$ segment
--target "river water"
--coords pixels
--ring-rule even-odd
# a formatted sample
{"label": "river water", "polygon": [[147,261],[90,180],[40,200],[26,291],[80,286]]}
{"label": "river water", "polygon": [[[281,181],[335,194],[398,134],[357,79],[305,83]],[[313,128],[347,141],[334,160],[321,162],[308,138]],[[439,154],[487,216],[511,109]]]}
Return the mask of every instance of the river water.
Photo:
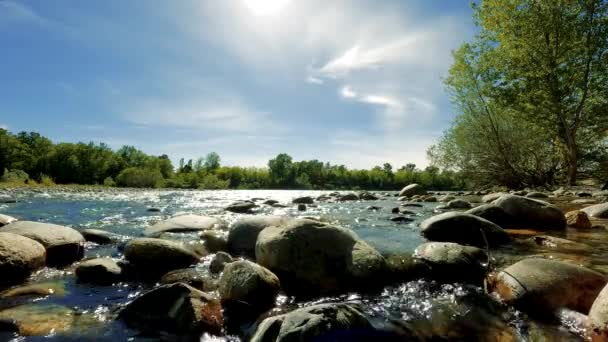
{"label": "river water", "polygon": [[[252,215],[314,216],[351,229],[385,255],[394,254],[411,255],[416,246],[424,242],[417,229],[419,222],[436,213],[435,207],[441,203],[421,203],[422,207],[407,207],[413,213],[414,222],[400,225],[391,221],[391,209],[399,205],[393,193],[383,196],[380,200],[331,203],[320,202],[301,213],[290,203],[293,198],[303,196],[315,197],[328,192],[304,191],[225,190],[221,191],[145,190],[94,190],[73,191],[53,190],[48,192],[25,190],[1,194],[17,199],[16,203],[0,204],[0,213],[26,220],[46,222],[68,226],[80,230],[91,228],[101,229],[123,235],[126,239],[141,236],[144,228],[156,222],[182,212],[218,217],[229,223],[249,214],[237,214],[226,212],[223,208],[236,201],[256,198],[277,200],[289,207],[278,208],[262,205]],[[438,336],[455,340],[519,341],[534,340],[580,340],[564,322],[551,324],[532,322],[522,313],[494,302],[478,287],[459,284],[440,284],[430,281],[420,280],[388,287],[378,296],[363,296],[352,293],[340,298],[323,298],[315,302],[344,300],[361,303],[372,320],[379,325],[386,324],[412,330],[422,339]],[[31,341],[43,340],[60,341],[105,340],[109,341],[148,340],[114,320],[116,310],[152,286],[138,283],[122,283],[111,286],[98,286],[77,283],[72,268],[61,269],[44,269],[33,276],[29,282],[52,290],[53,294],[46,296],[23,296],[0,299],[0,319],[9,317],[28,322],[33,336],[23,338],[0,332],[0,340]],[[565,257],[605,272],[607,263],[603,243],[607,237],[605,231],[580,236],[571,234],[565,237],[603,247],[590,253],[577,254],[567,253]],[[508,249],[496,253],[497,259],[508,262],[526,255],[543,255],[556,252],[542,249],[529,248],[524,251]],[[122,256],[118,246],[87,243],[85,257]],[[291,298],[279,297],[277,311],[312,303],[294,303]],[[196,234],[185,234],[175,238],[196,240]],[[148,212],[150,207],[159,208],[161,212]],[[373,205],[382,209],[375,211],[367,209]],[[204,336],[203,340],[224,340]],[[204,271],[208,258],[201,266]],[[236,337],[225,339],[238,341]]]}

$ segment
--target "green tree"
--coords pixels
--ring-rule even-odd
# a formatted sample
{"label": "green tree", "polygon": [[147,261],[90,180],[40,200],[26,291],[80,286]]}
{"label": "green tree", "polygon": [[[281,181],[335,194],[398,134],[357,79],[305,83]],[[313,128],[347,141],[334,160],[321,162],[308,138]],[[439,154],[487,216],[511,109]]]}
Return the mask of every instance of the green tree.
{"label": "green tree", "polygon": [[211,152],[207,154],[205,158],[204,167],[207,171],[212,172],[216,171],[220,166],[220,156],[215,152]]}
{"label": "green tree", "polygon": [[290,187],[294,185],[293,178],[294,178],[292,161],[292,157],[285,153],[281,153],[274,158],[268,162],[268,166],[272,183],[276,186],[281,187]]}

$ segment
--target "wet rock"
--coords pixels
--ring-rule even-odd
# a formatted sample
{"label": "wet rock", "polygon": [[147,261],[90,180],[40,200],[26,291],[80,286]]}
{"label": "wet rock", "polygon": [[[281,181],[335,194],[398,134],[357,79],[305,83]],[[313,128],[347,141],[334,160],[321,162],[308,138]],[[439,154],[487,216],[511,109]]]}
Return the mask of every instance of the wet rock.
{"label": "wet rock", "polygon": [[191,338],[198,337],[205,332],[216,335],[221,334],[223,322],[222,308],[218,300],[205,293],[185,284],[176,283],[158,287],[142,295],[126,306],[119,314],[118,318],[124,321],[128,325],[148,333],[167,333],[178,334],[183,339],[188,340],[187,335]]}
{"label": "wet rock", "polygon": [[200,234],[201,239],[204,243],[206,250],[210,253],[216,253],[220,251],[227,251],[228,245],[227,238],[219,232],[215,231],[206,231]]}
{"label": "wet rock", "polygon": [[509,227],[512,223],[512,218],[501,208],[493,204],[484,204],[477,207],[471,209],[465,212],[465,213],[481,217],[489,221],[494,223],[503,228]]}
{"label": "wet rock", "polygon": [[447,196],[444,196],[438,199],[439,202],[446,203],[455,199],[456,199],[455,197],[450,195],[445,195]]}
{"label": "wet rock", "polygon": [[203,272],[194,268],[188,268],[184,269],[179,269],[171,271],[165,274],[161,277],[159,282],[162,284],[169,284],[182,283],[190,286],[196,289],[203,291],[215,291],[217,288],[217,282],[204,274]]}
{"label": "wet rock", "polygon": [[36,297],[44,297],[52,295],[55,296],[62,297],[66,294],[65,285],[64,281],[55,281],[49,282],[35,283],[24,285],[18,287],[12,288],[1,293],[0,296],[2,298],[11,298],[31,296]]}
{"label": "wet rock", "polygon": [[118,234],[112,233],[104,230],[94,229],[86,229],[81,232],[86,241],[88,241],[100,244],[110,244],[121,240],[122,236]]}
{"label": "wet rock", "polygon": [[577,192],[576,195],[578,197],[582,197],[580,198],[587,197],[592,197],[592,193],[588,192],[580,191],[582,192]]}
{"label": "wet rock", "polygon": [[253,209],[257,207],[255,203],[247,201],[241,201],[232,204],[225,208],[226,211],[228,211],[236,213],[251,213]]}
{"label": "wet rock", "polygon": [[242,260],[227,264],[219,281],[219,291],[222,303],[225,307],[237,305],[241,308],[244,303],[251,310],[260,313],[272,307],[280,288],[280,282],[277,276],[267,269],[250,261]]}
{"label": "wet rock", "polygon": [[546,198],[550,197],[546,194],[541,192],[530,192],[526,194],[525,197],[530,198]]}
{"label": "wet rock", "polygon": [[269,227],[261,231],[257,240],[255,252],[257,263],[269,269],[278,276],[286,292],[295,294],[310,295],[341,292],[351,288],[365,288],[371,286],[377,286],[380,282],[377,277],[385,271],[385,262],[383,257],[373,248],[363,241],[351,230],[308,219],[294,219],[279,227]]}
{"label": "wet rock", "polygon": [[137,270],[160,275],[169,271],[182,268],[186,268],[191,265],[198,263],[199,258],[195,253],[176,242],[166,240],[151,238],[139,238],[129,241],[125,247],[125,259],[131,263]]}
{"label": "wet rock", "polygon": [[0,215],[0,227],[4,226],[17,221],[18,220],[13,217],[7,215],[1,214]]}
{"label": "wet rock", "polygon": [[594,301],[588,315],[588,325],[592,339],[592,341],[604,341],[608,340],[608,285],[606,285],[600,292],[596,299]]}
{"label": "wet rock", "polygon": [[399,192],[399,197],[404,196],[408,197],[416,195],[426,195],[427,193],[426,191],[421,185],[417,184],[410,184],[406,186]]}
{"label": "wet rock", "polygon": [[418,203],[404,203],[400,205],[403,207],[412,207],[419,208],[423,207],[423,205]]}
{"label": "wet rock", "polygon": [[565,217],[567,222],[567,225],[578,229],[591,229],[592,225],[587,214],[583,211],[576,210],[566,213]]}
{"label": "wet rock", "polygon": [[545,235],[538,235],[531,238],[532,241],[537,245],[562,251],[566,250],[580,252],[587,252],[591,250],[591,247],[588,245],[561,238]]}
{"label": "wet rock", "polygon": [[[376,206],[370,206],[366,208],[366,210],[373,211],[378,211],[382,209],[382,207]],[[398,211],[398,208],[397,209]]]}
{"label": "wet rock", "polygon": [[424,197],[423,201],[426,202],[433,203],[438,201],[437,197],[433,196],[426,196],[428,197]]}
{"label": "wet rock", "polygon": [[408,223],[414,221],[414,219],[406,217],[407,216],[395,216],[397,217],[392,217],[390,220],[397,223]]}
{"label": "wet rock", "polygon": [[563,196],[566,192],[566,190],[562,187],[559,188],[551,193],[555,196]]}
{"label": "wet rock", "polygon": [[508,235],[502,228],[491,222],[480,217],[474,215],[456,212],[450,212],[437,215],[423,221],[420,225],[422,235],[431,241],[448,242],[452,242],[481,247],[485,247],[487,243],[491,246],[507,243],[511,240]]}
{"label": "wet rock", "polygon": [[160,208],[152,207],[148,208],[145,210],[148,212],[160,212],[161,210]]}
{"label": "wet rock", "polygon": [[290,218],[281,216],[257,216],[255,217],[249,217],[240,219],[233,224],[230,228],[227,241],[228,245],[228,251],[231,255],[238,256],[243,256],[251,259],[255,259],[255,245],[259,232],[265,228],[271,226],[279,226],[290,220]]}
{"label": "wet rock", "polygon": [[261,204],[269,205],[271,206],[279,203],[279,202],[275,200],[270,199],[265,201]]}
{"label": "wet rock", "polygon": [[528,191],[524,190],[519,190],[521,191],[517,191],[513,192],[514,195],[521,196],[526,196],[528,193]]}
{"label": "wet rock", "polygon": [[[35,303],[16,306],[0,311],[0,320],[13,322],[18,329],[19,336],[46,336],[51,334],[56,335],[62,335],[67,334],[75,330],[86,331],[94,331],[101,328],[102,324],[99,319],[89,315],[81,313],[67,307],[54,304],[42,304]],[[85,335],[81,338],[87,339]]]}
{"label": "wet rock", "polygon": [[169,219],[160,222],[148,227],[144,231],[144,235],[148,237],[157,237],[164,233],[170,232],[179,233],[183,233],[208,230],[216,229],[223,226],[223,222],[216,218],[205,216],[186,214],[185,215],[175,216]]}
{"label": "wet rock", "polygon": [[18,283],[29,277],[32,272],[45,266],[46,256],[46,252],[44,246],[38,242],[27,237],[11,233],[0,232],[0,284],[13,284]]}
{"label": "wet rock", "polygon": [[233,262],[233,258],[227,253],[223,252],[218,252],[213,258],[210,263],[209,267],[209,271],[212,273],[221,273],[224,269],[226,264]]}
{"label": "wet rock", "polygon": [[481,200],[484,203],[489,203],[494,201],[504,195],[507,195],[507,193],[503,192],[497,192],[499,193],[494,193],[488,194],[483,196]]}
{"label": "wet rock", "polygon": [[278,204],[273,204],[272,207],[277,208],[287,208],[288,206],[283,204],[277,203]]}
{"label": "wet rock", "polygon": [[304,204],[298,204],[297,206],[297,210],[300,211],[305,211],[307,210],[307,206]]}
{"label": "wet rock", "polygon": [[377,200],[380,198],[374,194],[373,194],[369,192],[363,192],[358,195],[359,199],[364,200],[370,201],[373,200]]}
{"label": "wet rock", "polygon": [[512,195],[503,195],[493,203],[503,209],[506,213],[512,217],[514,228],[545,230],[561,230],[566,228],[566,220],[564,215],[559,208],[546,202],[524,197]]}
{"label": "wet rock", "polygon": [[319,304],[295,310],[287,314],[268,318],[261,322],[250,342],[257,342],[274,341],[278,342],[299,341],[351,341],[355,340],[362,341],[362,335],[374,329],[358,305],[345,303],[333,303],[329,304]]}
{"label": "wet rock", "polygon": [[401,283],[426,277],[430,279],[431,270],[430,266],[424,261],[409,255],[391,255],[386,258],[387,277],[391,283]]}
{"label": "wet rock", "polygon": [[577,200],[573,200],[569,203],[576,204],[595,204],[598,202],[594,199],[575,199]]}
{"label": "wet rock", "polygon": [[396,207],[397,208],[392,208],[391,211],[391,213],[395,214],[399,214],[400,212],[400,208]]}
{"label": "wet rock", "polygon": [[294,198],[292,201],[293,204],[313,204],[314,202],[313,198],[309,196],[306,196],[302,197]]}
{"label": "wet rock", "polygon": [[545,316],[557,309],[563,307],[580,312],[588,312],[594,300],[606,283],[606,279],[604,275],[589,269],[564,262],[537,258],[528,258],[520,261],[508,267],[491,278],[488,282],[493,293],[499,296],[503,302],[534,314]]}
{"label": "wet rock", "polygon": [[121,280],[122,270],[116,261],[110,258],[97,258],[84,261],[79,264],[75,270],[75,273],[79,281],[88,283],[104,285],[108,285]]}
{"label": "wet rock", "polygon": [[592,194],[593,197],[608,197],[608,190],[604,190],[600,191],[597,191]]}
{"label": "wet rock", "polygon": [[608,203],[600,203],[602,204],[592,205],[581,210],[590,216],[590,217],[601,218],[608,218]]}
{"label": "wet rock", "polygon": [[434,280],[438,280],[444,282],[469,282],[475,284],[482,284],[486,270],[485,263],[488,263],[488,257],[482,249],[475,247],[461,245],[456,243],[446,242],[428,242],[417,247],[414,253],[414,257],[423,260],[429,265],[430,269],[429,273]]}
{"label": "wet rock", "polygon": [[453,200],[452,200],[447,203],[447,207],[451,209],[469,209],[471,208],[471,204],[468,202],[464,200],[459,199],[455,199]]}
{"label": "wet rock", "polygon": [[46,263],[51,266],[56,266],[65,265],[81,259],[84,253],[83,245],[85,241],[84,237],[77,231],[71,228],[52,224],[27,221],[18,221],[0,228],[0,232],[6,232],[21,235],[37,241],[45,247],[46,251]]}
{"label": "wet rock", "polygon": [[337,198],[338,201],[355,201],[359,200],[359,197],[354,193],[348,193],[346,194],[342,194],[339,196]]}

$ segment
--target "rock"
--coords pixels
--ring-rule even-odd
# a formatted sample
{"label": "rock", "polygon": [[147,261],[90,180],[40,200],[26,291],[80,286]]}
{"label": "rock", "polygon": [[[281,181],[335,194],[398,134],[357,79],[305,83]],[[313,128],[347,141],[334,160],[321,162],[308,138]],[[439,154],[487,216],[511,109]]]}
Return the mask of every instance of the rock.
{"label": "rock", "polygon": [[481,217],[501,227],[509,227],[512,223],[512,218],[501,208],[493,204],[484,204],[477,207],[471,209],[465,212],[465,213]]}
{"label": "rock", "polygon": [[307,209],[306,205],[304,204],[298,204],[297,206],[297,210],[300,211],[306,211]]}
{"label": "rock", "polygon": [[369,201],[374,200],[378,200],[379,198],[379,197],[369,192],[363,192],[358,195],[359,199],[363,200],[367,200]]}
{"label": "rock", "polygon": [[391,213],[395,214],[399,214],[400,212],[400,208],[396,207],[397,208],[392,208]]}
{"label": "rock", "polygon": [[277,276],[267,269],[250,261],[242,260],[227,264],[219,281],[219,291],[222,303],[224,307],[244,304],[251,310],[261,313],[274,305],[276,297],[280,289],[280,282]]}
{"label": "rock", "polygon": [[[366,208],[366,210],[373,211],[378,211],[382,209],[382,207],[376,206],[370,206]],[[398,211],[398,208],[397,209]]]}
{"label": "rock", "polygon": [[0,298],[12,298],[28,296],[40,297],[44,297],[52,295],[58,297],[62,297],[66,295],[65,285],[65,281],[49,281],[51,282],[34,283],[21,286],[4,291],[0,294]]}
{"label": "rock", "polygon": [[608,203],[600,203],[602,204],[592,205],[581,210],[590,216],[590,217],[601,218],[608,218]]}
{"label": "rock", "polygon": [[216,253],[220,251],[226,251],[228,247],[228,243],[226,237],[220,233],[215,231],[206,231],[200,234],[201,241],[203,241],[206,248],[209,253]]}
{"label": "rock", "polygon": [[274,341],[278,342],[301,341],[364,341],[363,337],[366,332],[374,329],[358,305],[346,303],[331,303],[329,304],[319,304],[298,309],[283,315],[267,318],[260,323],[250,341],[259,342]]}
{"label": "rock", "polygon": [[295,204],[313,204],[314,202],[313,198],[309,196],[305,196],[303,197],[299,197],[292,200],[292,203]]}
{"label": "rock", "polygon": [[345,194],[341,194],[337,199],[339,201],[355,201],[359,200],[359,197],[354,193],[349,193]]}
{"label": "rock", "polygon": [[18,220],[13,217],[7,215],[1,214],[0,215],[0,227],[4,226],[17,221]]}
{"label": "rock", "polygon": [[[104,317],[95,317],[91,314],[76,311],[68,307],[55,304],[43,303],[32,303],[30,304],[18,305],[0,311],[0,321],[11,321],[17,328],[18,334],[22,336],[42,336],[46,339],[50,335],[58,337],[68,335],[77,331],[94,331],[103,327],[99,319]],[[88,339],[84,336],[80,336],[81,339]]]}
{"label": "rock", "polygon": [[[188,340],[196,338],[200,338],[201,334],[206,332],[215,335],[221,334],[223,322],[222,308],[218,300],[205,293],[185,284],[176,283],[158,287],[138,297],[120,312],[118,318],[122,320],[128,325],[143,331],[156,333],[165,332],[180,335],[180,340]],[[189,339],[184,335],[191,336]]]}
{"label": "rock", "polygon": [[608,190],[600,190],[602,191],[597,191],[592,194],[593,197],[608,197]]}
{"label": "rock", "polygon": [[287,222],[291,218],[280,216],[258,216],[254,217],[249,217],[240,219],[233,224],[230,229],[227,242],[228,244],[228,252],[234,256],[243,256],[251,259],[255,259],[255,245],[259,232],[265,228],[271,226],[279,226]]}
{"label": "rock", "polygon": [[576,204],[595,204],[598,202],[594,199],[591,199],[585,198],[583,199],[579,199],[573,200],[569,203]]}
{"label": "rock", "polygon": [[560,187],[560,188],[554,191],[553,190],[553,195],[556,196],[563,196],[566,192],[566,190],[562,187]]}
{"label": "rock", "polygon": [[507,193],[503,192],[499,192],[497,193],[493,193],[485,195],[481,198],[481,200],[483,203],[487,203],[492,202],[504,195],[507,195]]}
{"label": "rock", "polygon": [[131,263],[139,271],[144,271],[147,273],[162,274],[174,269],[186,268],[191,265],[198,263],[199,258],[195,253],[176,242],[166,240],[151,238],[138,238],[130,241],[126,244],[125,251],[125,259]]}
{"label": "rock", "polygon": [[160,222],[148,227],[144,230],[144,235],[147,237],[157,237],[164,233],[170,232],[179,233],[183,233],[201,231],[216,229],[222,227],[223,223],[218,219],[212,217],[188,214],[176,216]]}
{"label": "rock", "polygon": [[534,243],[540,246],[555,249],[559,249],[560,251],[567,250],[574,252],[587,252],[591,250],[591,247],[588,245],[561,238],[545,235],[538,235],[531,238]]}
{"label": "rock", "polygon": [[81,233],[87,242],[88,241],[100,244],[110,244],[122,240],[122,236],[121,235],[102,230],[96,229],[84,229]]}
{"label": "rock", "polygon": [[0,232],[0,285],[6,285],[19,283],[29,277],[32,272],[45,266],[46,254],[44,246],[38,242],[27,237],[11,233]]}
{"label": "rock", "polygon": [[520,261],[499,272],[495,277],[489,280],[489,284],[494,294],[498,295],[503,302],[534,314],[545,316],[559,308],[563,307],[580,312],[588,312],[594,300],[606,283],[606,278],[601,274],[589,269],[568,263],[545,259],[535,258],[528,258]]}
{"label": "rock", "polygon": [[295,294],[310,295],[341,292],[353,288],[363,288],[378,286],[380,282],[378,278],[385,270],[385,262],[383,257],[373,248],[363,241],[359,239],[355,233],[347,229],[308,219],[294,219],[279,227],[269,227],[261,231],[257,240],[255,252],[257,263],[269,269],[278,276],[286,292]]}
{"label": "rock", "polygon": [[591,341],[604,341],[608,340],[608,285],[606,285],[600,292],[596,299],[594,301],[589,312],[588,317],[588,324],[591,336],[592,336]]}
{"label": "rock", "polygon": [[18,221],[0,228],[0,232],[4,232],[18,234],[37,241],[43,245],[46,250],[46,265],[55,266],[65,265],[81,259],[84,254],[84,246],[85,239],[79,232],[71,228],[52,224],[27,221]]}
{"label": "rock", "polygon": [[439,203],[440,202],[446,203],[455,199],[457,199],[453,196],[447,195],[445,196],[444,196],[438,199]]}
{"label": "rock", "polygon": [[471,204],[468,202],[464,200],[459,199],[455,199],[453,200],[452,200],[447,203],[447,207],[451,209],[469,209],[471,208]]}
{"label": "rock", "polygon": [[253,208],[256,208],[257,206],[255,203],[247,201],[239,201],[241,202],[236,202],[232,204],[225,208],[226,211],[228,211],[236,213],[251,213]]}
{"label": "rock", "polygon": [[493,203],[502,209],[513,218],[513,228],[544,230],[563,230],[566,226],[566,220],[564,215],[559,208],[546,202],[524,197],[512,195],[503,195]]}
{"label": "rock", "polygon": [[215,291],[217,288],[217,282],[207,276],[201,271],[194,268],[188,268],[184,269],[179,269],[171,271],[165,274],[161,277],[159,282],[162,284],[167,284],[182,283],[190,286],[196,289],[203,291]]}
{"label": "rock", "polygon": [[422,278],[430,278],[431,270],[430,266],[426,262],[421,259],[415,258],[410,255],[391,255],[386,258],[387,275],[389,282],[396,283],[403,283]]}
{"label": "rock", "polygon": [[209,267],[209,271],[212,273],[221,273],[224,269],[226,264],[233,262],[233,258],[227,253],[223,252],[218,252],[213,258],[210,263]]}
{"label": "rock", "polygon": [[513,192],[514,195],[521,196],[526,196],[528,193],[528,191],[524,190],[519,190],[521,191],[517,191]]}
{"label": "rock", "polygon": [[588,192],[580,191],[582,192],[576,192],[576,196],[579,197],[592,197],[592,193]]}
{"label": "rock", "polygon": [[415,184],[410,184],[404,187],[399,193],[400,197],[404,196],[408,197],[416,195],[426,195],[427,193],[425,189],[421,186],[421,185],[413,183]]}
{"label": "rock", "polygon": [[506,243],[510,241],[508,234],[502,228],[491,222],[480,217],[469,214],[456,212],[449,212],[437,215],[423,221],[420,225],[422,235],[431,241],[448,242],[452,242],[480,247],[484,247],[488,244],[494,246]]}
{"label": "rock", "polygon": [[152,207],[149,208],[148,207],[146,211],[149,212],[160,212],[161,210],[160,208]]}
{"label": "rock", "polygon": [[425,202],[433,203],[438,201],[436,197],[434,196],[428,196],[423,199],[424,203]]}
{"label": "rock", "polygon": [[488,257],[484,251],[477,247],[465,246],[449,242],[428,242],[417,247],[414,253],[414,257],[425,261],[430,267],[432,278],[443,282],[469,282],[475,284],[482,284],[486,270],[484,263],[488,263]]}
{"label": "rock", "polygon": [[84,261],[79,264],[75,270],[75,273],[79,281],[89,283],[104,285],[108,285],[121,280],[122,270],[117,262],[110,258],[98,258]]}
{"label": "rock", "polygon": [[392,217],[390,220],[397,223],[408,223],[414,221],[414,219],[403,216],[395,216],[397,217]]}
{"label": "rock", "polygon": [[530,198],[546,198],[550,197],[546,194],[541,192],[530,192],[526,194],[525,197]]}
{"label": "rock", "polygon": [[275,200],[270,199],[265,201],[261,204],[269,205],[271,206],[279,203],[279,202]]}
{"label": "rock", "polygon": [[591,229],[592,225],[586,212],[578,210],[568,212],[565,216],[566,220],[568,226],[579,229]]}
{"label": "rock", "polygon": [[419,207],[417,208],[423,207],[423,205],[418,203],[404,203],[400,205],[403,207]]}

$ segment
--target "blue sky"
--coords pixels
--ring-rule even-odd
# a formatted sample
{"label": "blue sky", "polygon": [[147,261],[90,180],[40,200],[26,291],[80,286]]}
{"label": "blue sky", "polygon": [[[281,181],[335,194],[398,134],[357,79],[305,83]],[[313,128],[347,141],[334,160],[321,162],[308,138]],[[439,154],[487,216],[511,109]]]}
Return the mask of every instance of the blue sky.
{"label": "blue sky", "polygon": [[0,0],[0,126],[15,131],[37,131],[56,141],[103,141],[116,148],[126,144],[135,146],[151,154],[169,154],[174,160],[200,157],[211,151],[219,152],[224,164],[264,166],[277,153],[288,152],[295,160],[316,159],[365,169],[388,161],[397,167],[412,161],[420,166],[427,165],[425,149],[437,139],[453,117],[449,100],[441,81],[451,62],[450,51],[472,37],[474,31],[469,0],[418,1],[336,0],[182,0],[178,1],[136,0],[79,1],[75,0]]}

